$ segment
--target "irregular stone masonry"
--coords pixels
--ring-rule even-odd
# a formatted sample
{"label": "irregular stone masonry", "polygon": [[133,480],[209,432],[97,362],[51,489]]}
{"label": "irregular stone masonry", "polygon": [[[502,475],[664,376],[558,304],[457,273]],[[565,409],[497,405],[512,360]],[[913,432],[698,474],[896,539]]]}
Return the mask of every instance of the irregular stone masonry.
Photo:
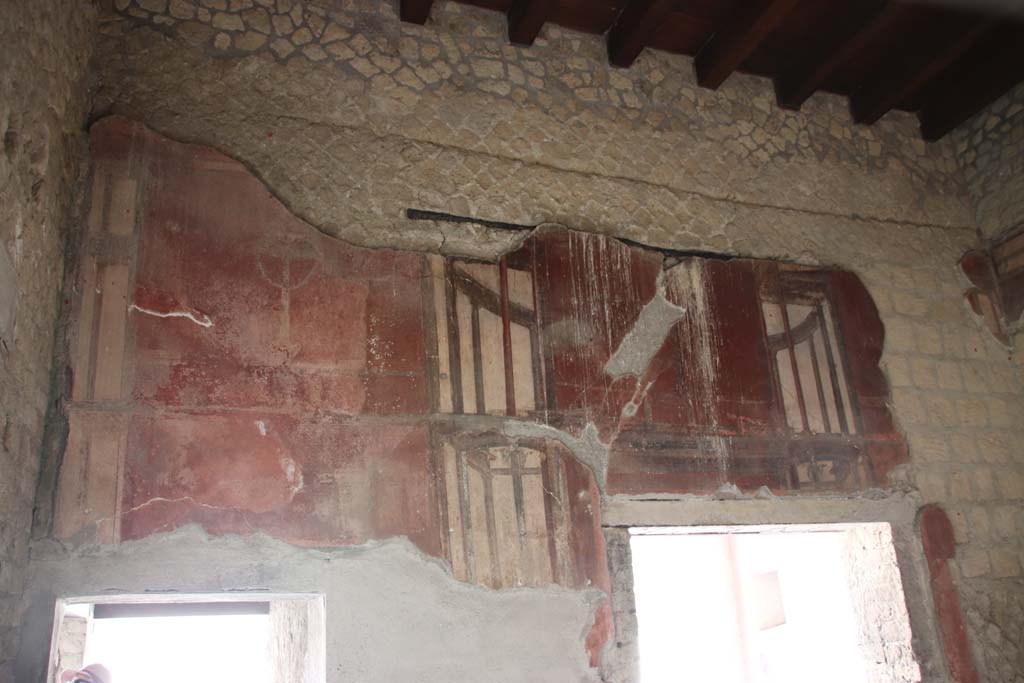
{"label": "irregular stone masonry", "polygon": [[1024,225],[1024,83],[1000,98],[984,111],[953,133],[957,151],[976,209],[977,225],[985,237],[1000,237]]}
{"label": "irregular stone masonry", "polygon": [[[587,115],[596,128],[603,122],[666,134],[691,133],[680,153],[694,143],[758,165],[789,158],[840,161],[878,172],[896,164],[922,186],[946,193],[962,189],[952,173],[956,162],[948,152],[937,154],[914,134],[914,117],[895,115],[875,127],[852,126],[841,98],[827,98],[825,117],[819,114],[822,102],[807,107],[808,113],[779,114],[771,89],[758,79],[734,78],[726,88],[713,92],[694,87],[687,58],[649,52],[630,70],[607,67],[602,39],[548,26],[531,48],[506,44],[504,16],[452,3],[439,3],[427,28],[400,23],[394,3],[358,2],[337,11],[335,3],[286,0],[116,0],[119,12],[220,59],[262,55],[282,63],[333,63],[349,80],[366,83],[373,95],[389,98],[399,108],[411,109],[425,91],[447,98],[474,91],[509,101],[512,106],[534,105],[561,119]],[[528,154],[537,141],[517,138],[512,123],[516,117],[472,122],[474,127],[494,125],[494,131]],[[604,157],[599,130],[590,129],[584,137],[593,144],[593,159]],[[562,138],[565,152],[584,153],[572,138]],[[106,25],[108,32],[123,30],[123,25]],[[647,159],[634,165],[646,171]],[[657,169],[662,177],[670,170]],[[635,169],[621,169],[632,176]]]}
{"label": "irregular stone masonry", "polygon": [[[1024,375],[964,307],[955,264],[966,249],[977,246],[975,210],[951,143],[924,144],[911,116],[894,112],[872,128],[853,127],[841,99],[819,94],[797,114],[776,109],[769,82],[735,75],[716,93],[697,88],[685,58],[646,52],[628,72],[608,68],[600,39],[547,26],[533,49],[508,45],[502,15],[439,2],[426,28],[399,24],[392,4],[364,1],[328,12],[319,2],[302,4],[303,22],[314,16],[326,20],[320,34],[281,57],[271,47],[279,38],[272,20],[265,44],[247,51],[237,40],[247,32],[225,15],[214,28],[214,12],[237,17],[258,8],[290,18],[295,6],[175,4],[179,19],[168,2],[121,3],[121,17],[105,17],[98,57],[96,113],[116,112],[137,118],[169,136],[215,146],[248,164],[293,211],[323,231],[363,245],[414,248],[486,256],[505,250],[518,236],[474,226],[406,221],[403,211],[415,207],[527,224],[551,221],[660,246],[833,264],[856,270],[871,291],[888,331],[883,362],[893,388],[893,410],[910,445],[911,463],[898,484],[947,509],[960,543],[955,570],[982,681],[1018,681],[1024,666],[1021,562],[1024,557],[1024,471],[1021,458]],[[990,190],[983,171],[967,171],[977,197]],[[328,42],[329,20],[351,35]],[[312,62],[303,51],[314,44],[329,56]],[[925,667],[925,680],[943,680],[941,669]]]}

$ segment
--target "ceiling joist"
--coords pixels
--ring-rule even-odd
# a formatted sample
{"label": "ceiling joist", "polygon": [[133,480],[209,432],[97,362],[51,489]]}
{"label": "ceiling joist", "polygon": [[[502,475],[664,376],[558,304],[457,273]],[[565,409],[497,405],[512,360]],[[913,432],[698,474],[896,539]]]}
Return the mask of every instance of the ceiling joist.
{"label": "ceiling joist", "polygon": [[942,37],[934,42],[934,51],[926,55],[917,55],[898,64],[887,64],[885,71],[872,80],[865,88],[850,97],[850,109],[855,122],[869,125],[874,123],[886,113],[904,102],[910,101],[928,84],[962,56],[995,26],[996,20],[990,17],[957,20],[958,27],[947,26]]}
{"label": "ceiling joist", "polygon": [[854,17],[819,43],[812,56],[785,71],[774,80],[778,104],[784,109],[799,110],[809,97],[822,88],[838,69],[861,53],[875,36],[887,26],[897,14],[894,4],[886,0],[877,0],[864,3]]}
{"label": "ceiling joist", "polygon": [[739,11],[722,30],[715,33],[696,55],[694,63],[697,75],[698,85],[716,90],[762,43],[784,20],[792,9],[798,4],[799,0],[766,0],[755,12]]}
{"label": "ceiling joist", "polygon": [[432,4],[432,0],[400,0],[399,7],[400,17],[402,21],[421,25],[425,24],[429,16]]}
{"label": "ceiling joist", "polygon": [[[509,42],[530,46],[547,23],[605,36],[609,63],[627,69],[647,47],[692,57],[698,85],[716,90],[735,70],[773,79],[778,106],[797,111],[814,92],[825,91],[848,97],[855,122],[871,125],[893,108],[918,114],[924,138],[938,139],[1024,79],[1024,0],[747,0],[455,0],[506,14]],[[433,0],[399,0],[401,20],[424,25],[429,19]]]}
{"label": "ceiling joist", "polygon": [[656,31],[675,6],[675,0],[632,0],[625,8],[620,16],[609,32],[607,40],[609,59],[614,66],[625,68],[631,66],[642,50],[650,41]]}
{"label": "ceiling joist", "polygon": [[551,4],[550,0],[513,0],[507,14],[509,41],[515,44],[531,46],[548,18]]}
{"label": "ceiling joist", "polygon": [[1024,26],[1001,26],[992,38],[981,45],[969,61],[955,65],[941,77],[941,85],[934,96],[918,113],[922,135],[926,140],[933,141],[940,139],[952,130],[972,117],[1024,79]]}

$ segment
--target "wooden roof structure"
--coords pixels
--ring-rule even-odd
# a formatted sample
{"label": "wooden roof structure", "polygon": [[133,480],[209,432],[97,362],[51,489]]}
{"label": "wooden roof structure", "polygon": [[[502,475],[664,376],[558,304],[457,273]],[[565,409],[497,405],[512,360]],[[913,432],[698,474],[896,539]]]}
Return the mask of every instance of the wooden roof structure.
{"label": "wooden roof structure", "polygon": [[[924,139],[936,141],[1024,79],[1024,0],[458,0],[507,14],[509,41],[530,46],[546,22],[605,37],[610,64],[627,69],[646,47],[693,57],[698,84],[715,90],[735,71],[772,78],[780,106],[796,111],[817,90],[848,96],[854,121],[871,125],[892,108],[917,113]],[[427,21],[433,0],[399,0],[402,20],[421,24]]]}

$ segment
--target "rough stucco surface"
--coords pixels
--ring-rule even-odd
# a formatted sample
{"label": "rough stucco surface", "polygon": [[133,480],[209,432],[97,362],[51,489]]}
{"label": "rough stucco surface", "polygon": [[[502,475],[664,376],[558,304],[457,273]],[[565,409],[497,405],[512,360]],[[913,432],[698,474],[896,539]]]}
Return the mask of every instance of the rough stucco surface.
{"label": "rough stucco surface", "polygon": [[997,238],[1024,224],[1024,83],[1005,94],[954,132],[952,136],[974,203],[978,226],[984,236]]}
{"label": "rough stucco surface", "polygon": [[[33,606],[24,628],[47,638],[53,617],[53,598],[63,596],[150,592],[204,593],[242,589],[272,592],[313,592],[326,594],[327,672],[329,681],[432,681],[518,683],[525,681],[568,683],[596,681],[580,643],[601,593],[554,588],[492,591],[456,581],[441,563],[421,553],[408,541],[398,539],[335,550],[301,549],[263,536],[211,538],[194,526],[114,547],[90,547],[73,550],[49,543],[35,547],[35,570],[27,597]],[[46,666],[46,648],[41,648],[20,660],[19,681],[39,680]]]}
{"label": "rough stucco surface", "polygon": [[0,2],[0,134],[4,140],[0,158],[0,404],[0,680],[7,680],[16,644],[19,600],[27,563],[30,520],[50,378],[50,368],[62,270],[65,217],[74,195],[72,189],[85,148],[84,121],[87,103],[83,79],[94,33],[95,11],[90,3],[80,0],[48,0],[36,2]]}
{"label": "rough stucco surface", "polygon": [[[955,269],[960,254],[976,244],[975,213],[951,143],[927,145],[918,138],[913,118],[893,113],[873,128],[853,127],[841,99],[814,97],[800,114],[779,111],[766,81],[734,75],[717,93],[696,88],[688,60],[647,52],[628,72],[607,68],[601,40],[547,27],[533,49],[508,46],[502,16],[439,2],[425,28],[400,24],[390,3],[354,2],[337,11],[280,0],[272,9],[289,15],[288,38],[294,49],[286,54],[241,40],[249,29],[240,13],[210,11],[189,0],[137,3],[118,1],[124,13],[104,19],[96,67],[101,85],[95,112],[130,115],[175,138],[212,145],[246,163],[292,210],[324,231],[357,243],[484,255],[497,253],[513,239],[508,233],[403,219],[407,206],[527,224],[549,221],[662,246],[841,265],[856,271],[871,291],[888,330],[883,364],[893,387],[894,411],[909,440],[912,462],[897,485],[918,490],[921,501],[942,503],[958,528],[957,570],[980,672],[986,681],[1017,681],[1024,670],[1022,584],[1024,472],[1021,465],[1022,370],[965,310]],[[306,50],[315,35],[330,59]],[[912,613],[926,609],[919,594],[909,604]],[[266,10],[271,1],[231,3]],[[304,22],[300,39],[293,12]],[[543,628],[558,629],[557,614]]]}

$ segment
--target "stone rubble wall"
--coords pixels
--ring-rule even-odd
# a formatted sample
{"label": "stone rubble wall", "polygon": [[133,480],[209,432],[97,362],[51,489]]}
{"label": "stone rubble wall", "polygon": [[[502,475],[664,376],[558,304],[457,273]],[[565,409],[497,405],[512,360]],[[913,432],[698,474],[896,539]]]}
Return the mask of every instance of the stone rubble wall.
{"label": "stone rubble wall", "polygon": [[26,576],[32,510],[47,401],[51,385],[50,371],[64,260],[63,254],[68,212],[75,194],[73,187],[85,156],[86,71],[95,36],[96,9],[86,0],[21,0],[0,3],[0,134],[4,143],[0,158],[0,681],[10,680],[10,669],[17,644],[21,594]]}
{"label": "stone rubble wall", "polygon": [[734,74],[717,92],[699,89],[686,58],[646,51],[630,71],[609,68],[601,39],[547,26],[532,49],[508,45],[502,15],[439,1],[425,27],[400,24],[394,4],[357,0],[341,3],[252,0],[118,0],[118,11],[103,18],[96,65],[100,86],[93,114],[116,113],[135,118],[173,138],[212,145],[245,163],[298,215],[326,233],[360,244],[488,256],[507,248],[516,236],[475,226],[407,220],[403,212],[410,207],[526,224],[548,221],[656,245],[836,265],[857,271],[877,303],[888,333],[883,363],[893,388],[895,414],[910,443],[911,463],[898,483],[947,508],[958,534],[957,570],[980,672],[985,681],[1018,681],[1024,657],[1019,645],[1024,621],[1024,479],[1023,454],[1024,370],[966,311],[956,261],[978,241],[972,197],[951,141],[924,144],[912,116],[893,112],[872,128],[852,125],[843,98],[818,94],[798,113],[779,111],[767,80]]}
{"label": "stone rubble wall", "polygon": [[998,238],[1024,225],[1024,83],[1004,95],[951,134],[974,203],[978,227],[985,238]]}
{"label": "stone rubble wall", "polygon": [[[997,100],[952,134],[973,202],[978,226],[983,239],[997,241],[1024,229],[1024,84],[1020,84]],[[1007,320],[1016,358],[1024,357],[1024,322],[1017,320]]]}

